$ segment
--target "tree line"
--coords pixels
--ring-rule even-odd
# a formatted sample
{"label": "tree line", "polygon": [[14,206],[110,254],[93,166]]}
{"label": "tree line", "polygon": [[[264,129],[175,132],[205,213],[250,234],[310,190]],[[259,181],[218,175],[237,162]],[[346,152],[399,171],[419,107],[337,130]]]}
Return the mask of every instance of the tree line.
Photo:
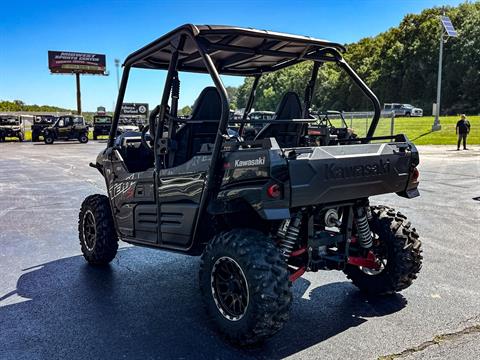
{"label": "tree line", "polygon": [[0,103],[0,112],[4,111],[5,112],[19,112],[23,111],[28,112],[71,112],[72,110],[62,108],[54,106],[46,105],[26,105],[22,100],[5,101],[1,100]]}
{"label": "tree line", "polygon": [[[419,14],[410,14],[405,16],[400,25],[376,36],[362,39],[356,43],[346,44],[347,51],[343,56],[377,95],[381,103],[399,102],[412,104],[423,109],[426,114],[431,114],[432,105],[436,100],[439,47],[441,26],[439,16],[444,13],[449,16],[458,32],[458,37],[449,39],[444,45],[441,112],[445,114],[457,114],[462,112],[474,114],[480,113],[480,2],[467,2],[455,7],[438,7],[425,10]],[[334,64],[326,63],[320,69],[312,106],[319,110],[365,111],[371,109],[370,103],[346,74]],[[259,83],[254,107],[258,110],[274,110],[283,95],[286,91],[295,91],[302,97],[312,66],[311,62],[305,62],[274,73],[264,74]],[[241,108],[245,107],[253,79],[247,77],[241,86],[230,94],[234,107]]]}

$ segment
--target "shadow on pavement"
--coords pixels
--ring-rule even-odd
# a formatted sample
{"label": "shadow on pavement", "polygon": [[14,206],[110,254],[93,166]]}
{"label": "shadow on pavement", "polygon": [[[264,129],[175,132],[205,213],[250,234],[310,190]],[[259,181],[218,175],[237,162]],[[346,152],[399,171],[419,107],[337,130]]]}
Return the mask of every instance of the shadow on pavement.
{"label": "shadow on pavement", "polygon": [[72,144],[81,145],[85,145],[85,143],[81,143],[75,140],[70,140],[72,141],[55,141],[54,143],[50,144],[46,144],[43,142],[38,142],[32,143],[33,145],[38,146],[46,146],[59,145]]}
{"label": "shadow on pavement", "polygon": [[[123,248],[110,267],[96,268],[87,265],[81,256],[65,258],[31,268],[18,279],[16,290],[0,296],[0,359],[21,358],[115,359],[126,358],[158,359],[189,358],[202,359],[225,358],[233,359],[254,358],[283,358],[315,345],[350,328],[362,324],[370,318],[393,313],[402,309],[406,303],[405,298],[399,295],[373,300],[366,298],[348,282],[338,282],[320,286],[307,293],[310,283],[304,279],[299,279],[294,286],[294,302],[290,320],[282,331],[259,348],[248,350],[237,349],[224,342],[212,328],[203,310],[197,283],[198,259],[138,248]],[[4,304],[12,296],[16,298],[16,303]]]}
{"label": "shadow on pavement", "polygon": [[417,140],[434,132],[431,130],[427,132],[422,134],[411,140],[413,143],[416,139]]}

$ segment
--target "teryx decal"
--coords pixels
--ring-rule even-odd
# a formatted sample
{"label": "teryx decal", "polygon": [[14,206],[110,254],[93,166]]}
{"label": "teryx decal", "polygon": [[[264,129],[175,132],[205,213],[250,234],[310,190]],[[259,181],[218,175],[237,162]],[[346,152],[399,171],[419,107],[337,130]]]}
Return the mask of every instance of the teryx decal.
{"label": "teryx decal", "polygon": [[[114,199],[121,195],[125,194],[125,198],[130,198],[134,196],[134,191],[136,183],[136,181],[124,181],[126,182],[122,182],[114,184],[109,188],[109,193],[111,198]],[[130,175],[127,179],[132,178]]]}

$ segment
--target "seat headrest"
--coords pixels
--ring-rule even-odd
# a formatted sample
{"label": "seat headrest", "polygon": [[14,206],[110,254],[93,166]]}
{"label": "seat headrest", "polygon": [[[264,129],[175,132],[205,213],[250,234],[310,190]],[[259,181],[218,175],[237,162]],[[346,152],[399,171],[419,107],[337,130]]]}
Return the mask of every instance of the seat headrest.
{"label": "seat headrest", "polygon": [[193,107],[191,119],[194,120],[220,120],[222,108],[220,96],[216,88],[212,86],[213,87],[207,87],[203,89],[196,101]]}
{"label": "seat headrest", "polygon": [[298,94],[294,92],[286,92],[279,104],[275,113],[274,120],[280,120],[295,119],[302,118],[302,108],[300,100]]}

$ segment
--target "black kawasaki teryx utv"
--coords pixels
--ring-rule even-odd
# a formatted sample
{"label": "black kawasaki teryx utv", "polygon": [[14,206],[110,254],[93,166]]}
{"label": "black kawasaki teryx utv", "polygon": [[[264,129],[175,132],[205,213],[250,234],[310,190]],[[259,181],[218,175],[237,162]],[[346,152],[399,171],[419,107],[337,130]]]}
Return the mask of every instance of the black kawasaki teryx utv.
{"label": "black kawasaki teryx utv", "polygon": [[[402,214],[387,206],[369,205],[369,198],[374,195],[392,193],[409,198],[417,197],[419,155],[414,145],[403,135],[373,137],[380,115],[380,104],[372,92],[342,58],[343,46],[314,38],[225,26],[202,26],[184,25],[130,55],[126,60],[108,144],[92,165],[105,177],[108,195],[91,195],[84,200],[79,215],[79,232],[81,249],[87,261],[94,265],[108,264],[116,255],[119,241],[192,255],[201,255],[199,280],[201,293],[209,316],[226,337],[239,344],[257,343],[277,332],[287,320],[292,300],[292,283],[306,271],[341,270],[361,290],[372,295],[381,295],[400,291],[411,285],[421,267],[421,244],[416,231]],[[329,142],[329,146],[311,146],[312,139],[307,134],[308,124],[317,121],[308,114],[319,68],[325,62],[334,62],[346,72],[372,102],[375,114],[366,138],[354,138],[354,144]],[[254,80],[243,121],[254,103],[255,89],[262,74],[281,69],[304,61],[312,62],[311,80],[307,84],[303,104],[296,93],[288,92],[280,102],[273,120],[262,120],[266,124],[251,142],[227,135],[229,100],[219,75],[253,76]],[[168,70],[159,106],[150,114],[149,125],[140,133],[126,133],[115,137],[128,78],[132,68]],[[177,116],[181,72],[209,73],[215,86],[206,88],[200,93],[190,117],[186,119]]]}
{"label": "black kawasaki teryx utv", "polygon": [[70,115],[65,116],[60,116],[55,123],[51,126],[47,127],[43,129],[42,134],[45,144],[53,144],[55,140],[68,140],[77,139],[81,143],[88,143],[88,126],[82,116]]}

